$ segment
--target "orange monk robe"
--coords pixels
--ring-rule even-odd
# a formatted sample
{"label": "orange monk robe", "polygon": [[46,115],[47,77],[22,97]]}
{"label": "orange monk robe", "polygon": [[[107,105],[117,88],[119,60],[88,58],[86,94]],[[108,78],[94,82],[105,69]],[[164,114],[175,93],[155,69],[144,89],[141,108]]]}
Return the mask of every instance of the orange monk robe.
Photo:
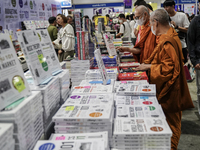
{"label": "orange monk robe", "polygon": [[156,37],[151,31],[151,27],[149,27],[149,20],[146,24],[141,26],[140,29],[141,30],[140,33],[137,38],[138,42],[134,47],[135,48],[140,48],[141,50],[141,52],[139,56],[137,55],[133,55],[136,56],[138,57],[135,57],[137,61],[139,61],[141,63],[145,62],[143,61],[149,58],[154,49],[156,45]]}
{"label": "orange monk robe", "polygon": [[181,124],[182,110],[194,107],[192,102],[187,83],[183,67],[183,57],[181,44],[178,35],[174,29],[170,28],[167,33],[160,36],[158,44],[149,59],[145,60],[144,63],[151,64],[150,73],[149,71],[150,79],[150,84],[156,84],[157,98],[162,107],[164,112],[166,116],[167,121],[173,133],[171,140],[171,149],[176,150],[177,148],[181,133]]}

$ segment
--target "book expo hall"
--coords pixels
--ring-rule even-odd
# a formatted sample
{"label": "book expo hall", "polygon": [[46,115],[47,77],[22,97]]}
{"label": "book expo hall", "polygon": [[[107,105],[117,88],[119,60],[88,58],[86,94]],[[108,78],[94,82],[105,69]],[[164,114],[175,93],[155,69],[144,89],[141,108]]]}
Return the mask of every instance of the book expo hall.
{"label": "book expo hall", "polygon": [[200,150],[200,12],[199,0],[0,0],[0,150]]}

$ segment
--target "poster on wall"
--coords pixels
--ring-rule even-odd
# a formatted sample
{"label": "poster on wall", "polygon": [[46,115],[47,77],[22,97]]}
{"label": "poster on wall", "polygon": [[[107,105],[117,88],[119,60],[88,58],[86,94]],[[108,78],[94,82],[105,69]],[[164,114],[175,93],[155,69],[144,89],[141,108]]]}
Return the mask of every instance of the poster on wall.
{"label": "poster on wall", "polygon": [[132,7],[132,0],[124,0],[125,8],[126,9],[131,9]]}
{"label": "poster on wall", "polygon": [[195,14],[195,4],[184,4],[184,12],[189,14],[191,16],[193,14]]}
{"label": "poster on wall", "polygon": [[42,51],[44,54],[46,58],[46,62],[48,63],[49,67],[52,72],[53,75],[58,72],[61,71],[61,68],[58,58],[54,49],[54,47],[52,43],[48,32],[47,29],[43,29],[41,30],[35,30],[37,33],[39,37],[40,42],[42,47]]}
{"label": "poster on wall", "polygon": [[108,14],[112,14],[114,12],[114,8],[104,7],[106,8],[94,8],[93,11],[93,15],[97,15],[96,14],[104,16]]}
{"label": "poster on wall", "polygon": [[[29,7],[30,13],[30,20],[38,20],[38,1],[36,0],[29,0]],[[25,0],[27,1],[28,1],[28,0]]]}
{"label": "poster on wall", "polygon": [[95,15],[99,14],[97,15],[102,15],[102,8],[94,8],[93,10],[93,14]]}
{"label": "poster on wall", "polygon": [[27,20],[29,20],[29,9],[30,11],[29,1],[27,0],[19,0],[18,3],[19,1],[18,6],[18,10],[19,22]]}
{"label": "poster on wall", "polygon": [[23,31],[17,32],[18,40],[25,56],[28,66],[29,69],[32,75],[34,81],[36,85],[42,84],[44,82],[50,79],[51,79],[51,72],[52,72],[47,61],[46,61],[47,59],[43,51],[38,34],[37,33],[35,30],[26,30],[28,31]]}
{"label": "poster on wall", "polygon": [[46,10],[45,12],[46,8],[44,1],[38,1],[38,15],[39,13],[38,19],[41,20],[45,20],[46,16]]}
{"label": "poster on wall", "polygon": [[46,2],[45,6],[46,4],[46,16],[45,20],[48,20],[51,16],[52,18],[52,10],[51,3]]}
{"label": "poster on wall", "polygon": [[0,3],[0,27],[1,25],[0,31],[0,33],[4,25],[4,21],[3,12],[3,5],[4,4]]}
{"label": "poster on wall", "polygon": [[52,8],[52,16],[56,17],[57,15],[57,8],[56,4],[51,4]]}
{"label": "poster on wall", "polygon": [[80,12],[76,12],[74,13],[75,21],[75,25],[76,31],[81,31],[82,30],[81,25],[81,19]]}
{"label": "poster on wall", "polygon": [[31,93],[27,82],[24,76],[24,73],[21,64],[20,64],[16,54],[16,52],[15,50],[8,34],[4,34],[0,35],[0,105],[0,110],[1,110],[9,105],[14,102],[20,99],[20,98],[28,96]]}
{"label": "poster on wall", "polygon": [[3,15],[4,21],[4,29],[7,29],[12,30],[14,35],[15,35],[16,31],[16,29],[19,29],[18,14],[18,6],[17,2],[19,1],[13,0],[4,0],[4,13],[3,11],[4,17]]}
{"label": "poster on wall", "polygon": [[57,6],[57,14],[62,14],[62,12],[61,5],[59,3]]}

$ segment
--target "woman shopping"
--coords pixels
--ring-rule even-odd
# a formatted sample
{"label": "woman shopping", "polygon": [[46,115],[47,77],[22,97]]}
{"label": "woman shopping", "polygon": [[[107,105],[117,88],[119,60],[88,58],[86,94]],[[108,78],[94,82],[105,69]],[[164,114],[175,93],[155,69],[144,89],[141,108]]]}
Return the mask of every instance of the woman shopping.
{"label": "woman shopping", "polygon": [[63,27],[58,31],[57,39],[52,43],[59,49],[58,52],[58,58],[60,62],[61,62],[67,58],[69,55],[72,59],[74,57],[75,41],[74,31],[73,27],[69,24],[67,22],[67,17],[61,14],[58,14],[56,18],[57,23]]}

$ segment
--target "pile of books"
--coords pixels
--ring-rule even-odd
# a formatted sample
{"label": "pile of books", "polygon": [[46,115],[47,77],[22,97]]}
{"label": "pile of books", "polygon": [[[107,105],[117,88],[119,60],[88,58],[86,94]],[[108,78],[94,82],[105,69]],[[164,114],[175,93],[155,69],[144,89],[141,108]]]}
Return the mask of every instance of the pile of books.
{"label": "pile of books", "polygon": [[79,85],[81,81],[85,79],[85,74],[88,69],[89,71],[90,65],[90,61],[88,60],[75,60],[75,59],[71,61],[71,76],[72,86],[75,86]]}
{"label": "pile of books", "polygon": [[[87,70],[85,74],[85,79],[88,80],[98,80],[102,79],[100,72],[98,69],[93,69],[91,70]],[[115,68],[111,68],[113,69],[106,69],[108,76],[109,79],[112,79],[117,80],[118,74],[118,70]]]}
{"label": "pile of books", "polygon": [[159,118],[155,119],[145,118],[139,118],[135,119],[131,118],[125,119],[119,118],[121,119],[115,119],[114,124],[114,129],[112,147],[113,148],[120,150],[130,150],[128,149],[135,150],[142,149],[146,150],[146,149],[150,150],[154,150],[154,149],[158,150],[167,149],[171,149],[171,139],[172,133],[165,119]]}
{"label": "pile of books", "polygon": [[[34,146],[39,138],[40,138],[44,131],[43,120],[43,113],[42,100],[42,96],[41,92],[32,92],[32,95],[24,99],[17,101],[11,105],[7,107],[5,111],[0,112],[0,122],[3,123],[13,123],[14,127],[14,133],[10,136],[13,136],[15,140],[15,149],[18,150],[24,150],[33,149]],[[10,132],[13,131],[12,129]]]}
{"label": "pile of books", "polygon": [[134,96],[132,95],[148,96],[156,96],[156,86],[153,84],[147,84],[139,85],[123,84],[125,85],[120,85],[117,89],[116,91],[117,95],[122,95],[129,96],[127,95]]}
{"label": "pile of books", "polygon": [[70,89],[70,77],[69,70],[65,69],[63,69],[63,71],[59,74],[57,75],[59,79],[60,85],[60,95],[61,101],[60,99],[60,104],[63,104],[66,99],[67,99],[69,95],[71,90]]}
{"label": "pile of books", "polygon": [[3,150],[14,150],[15,148],[15,140],[13,138],[13,124],[11,123],[0,123],[0,149]]}
{"label": "pile of books", "polygon": [[64,103],[52,119],[55,123],[55,133],[63,134],[76,133],[87,133],[98,132],[107,131],[108,133],[108,137],[112,138],[112,129],[113,119],[114,109],[113,105],[105,104],[67,104],[68,102],[67,100],[65,105]]}

